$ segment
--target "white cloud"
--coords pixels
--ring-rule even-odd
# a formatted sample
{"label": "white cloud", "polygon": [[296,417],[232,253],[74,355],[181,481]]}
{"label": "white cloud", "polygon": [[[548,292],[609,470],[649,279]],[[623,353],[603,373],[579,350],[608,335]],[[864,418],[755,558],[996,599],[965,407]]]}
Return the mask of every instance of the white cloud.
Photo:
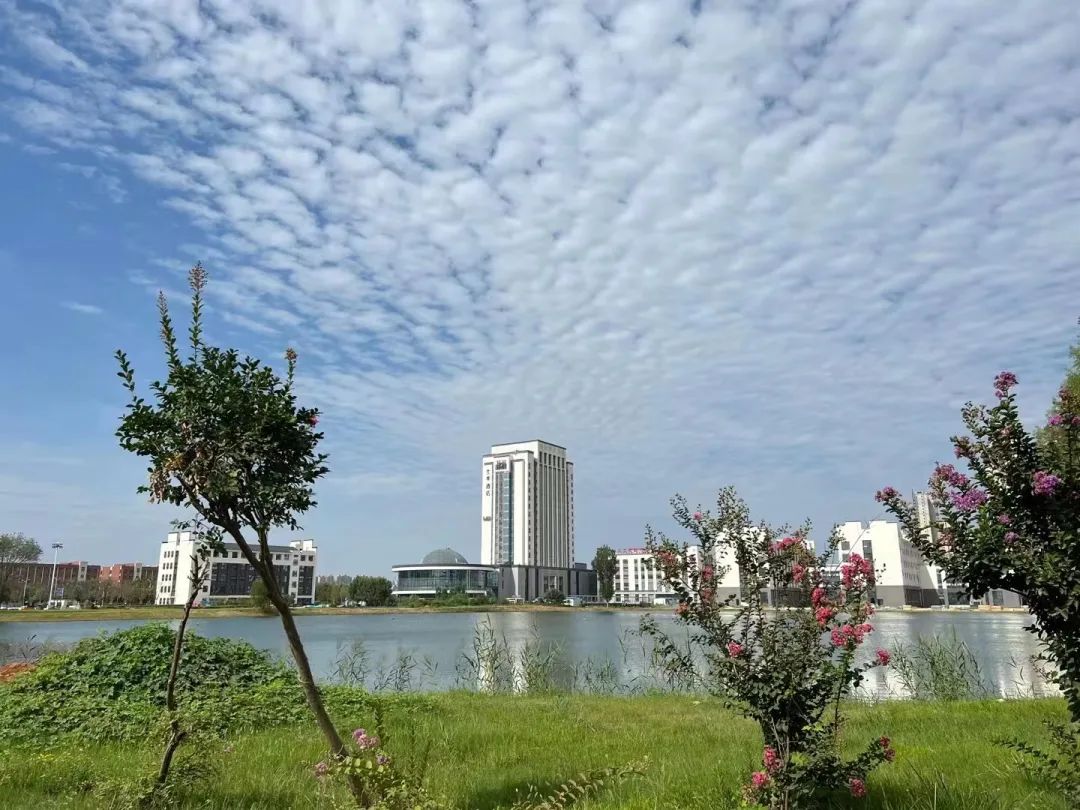
{"label": "white cloud", "polygon": [[[211,266],[215,312],[276,354],[287,339],[301,348],[305,388],[326,411],[337,475],[361,489],[422,479],[441,493],[432,509],[470,495],[476,459],[493,440],[540,435],[569,446],[578,463],[582,545],[634,542],[641,519],[661,513],[671,490],[704,497],[718,484],[735,480],[773,517],[840,520],[869,514],[873,489],[886,480],[916,485],[956,424],[955,401],[978,396],[1000,365],[1017,369],[1037,410],[1055,385],[1076,313],[1080,112],[1079,20],[1066,3],[781,2],[767,15],[734,4],[596,3],[425,2],[420,4],[249,2],[177,4],[89,0],[67,4],[57,24],[25,13],[26,51],[54,72],[33,80],[8,71],[13,116],[34,136],[59,148],[107,149],[201,230],[223,259]],[[477,527],[454,527],[467,551]],[[426,527],[400,530],[419,543]]]}
{"label": "white cloud", "polygon": [[82,314],[95,316],[104,314],[104,310],[100,307],[95,305],[72,301],[64,301],[61,306],[72,311]]}

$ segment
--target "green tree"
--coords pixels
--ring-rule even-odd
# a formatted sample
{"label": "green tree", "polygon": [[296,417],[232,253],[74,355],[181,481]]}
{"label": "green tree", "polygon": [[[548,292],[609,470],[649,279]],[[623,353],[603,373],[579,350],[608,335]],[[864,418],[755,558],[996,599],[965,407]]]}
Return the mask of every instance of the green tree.
{"label": "green tree", "polygon": [[993,381],[997,403],[991,407],[968,403],[963,409],[963,420],[970,435],[952,437],[956,457],[964,462],[967,473],[949,464],[939,464],[930,479],[930,488],[938,505],[937,532],[926,532],[914,508],[889,486],[876,495],[901,522],[909,538],[929,560],[944,569],[950,581],[961,582],[970,593],[982,594],[992,589],[1007,589],[1022,595],[1035,620],[1030,628],[1044,643],[1074,723],[1080,723],[1080,397],[1074,396],[1068,385],[1063,386],[1044,429],[1045,441],[1037,441],[1025,428],[1015,402],[1016,376],[1003,371]]}
{"label": "green tree", "polygon": [[361,602],[370,607],[384,606],[390,604],[393,594],[393,583],[385,577],[367,576],[358,576],[353,579],[349,589],[349,596],[352,600]]}
{"label": "green tree", "polygon": [[269,615],[275,612],[274,606],[270,598],[268,589],[265,583],[261,578],[257,578],[252,584],[250,595],[251,604],[260,612]]}
{"label": "green tree", "polygon": [[605,602],[609,602],[614,594],[614,579],[616,571],[617,562],[615,550],[606,545],[601,545],[597,550],[592,564],[597,576],[599,595]]}
{"label": "green tree", "polygon": [[[16,597],[21,597],[21,593],[17,594],[11,593],[12,585],[18,575],[18,568],[27,564],[38,560],[41,554],[41,549],[36,541],[20,533],[0,533],[0,602],[4,602]],[[19,578],[20,584],[23,579]]]}
{"label": "green tree", "polygon": [[[148,482],[138,488],[153,501],[192,509],[210,528],[213,543],[228,535],[267,588],[267,597],[278,612],[308,705],[335,759],[343,761],[349,752],[326,710],[285,593],[275,578],[269,533],[276,527],[299,529],[298,517],[315,505],[313,484],[328,472],[325,455],[319,452],[318,410],[298,405],[293,387],[297,356],[293,349],[286,350],[287,372],[284,380],[257,359],[206,344],[202,330],[203,294],[208,276],[199,264],[188,273],[192,297],[192,315],[189,331],[190,354],[182,359],[165,296],[158,296],[160,334],[166,355],[167,379],[150,383],[152,404],[138,394],[133,368],[123,350],[116,352],[120,376],[131,398],[116,434],[122,447],[148,460]],[[368,806],[375,800],[359,776],[349,775],[348,784],[358,804]]]}
{"label": "green tree", "polygon": [[548,604],[555,605],[562,605],[565,601],[566,597],[560,589],[556,588],[549,589],[544,597],[544,601]]}

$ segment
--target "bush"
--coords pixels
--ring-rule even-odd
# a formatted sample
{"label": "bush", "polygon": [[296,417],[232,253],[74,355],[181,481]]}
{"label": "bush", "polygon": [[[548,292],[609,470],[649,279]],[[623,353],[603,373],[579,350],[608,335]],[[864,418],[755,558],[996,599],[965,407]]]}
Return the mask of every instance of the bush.
{"label": "bush", "polygon": [[[745,804],[786,810],[818,806],[828,791],[846,789],[855,797],[865,796],[868,771],[894,756],[887,736],[871,742],[860,755],[848,760],[840,755],[841,700],[859,686],[867,668],[889,663],[889,654],[881,649],[870,664],[856,664],[856,651],[873,628],[868,621],[874,612],[867,595],[875,580],[872,564],[853,553],[833,578],[826,562],[838,543],[834,534],[826,555],[815,557],[806,526],[793,532],[751,522],[748,506],[729,487],[719,493],[716,516],[699,509],[692,512],[680,496],[672,501],[675,521],[693,537],[694,547],[648,531],[646,544],[663,578],[679,597],[676,617],[689,628],[689,638],[675,639],[663,632],[655,622],[646,618],[642,628],[656,639],[658,658],[676,683],[700,684],[758,723],[764,738],[763,768],[753,774],[741,797]],[[718,589],[732,560],[741,574],[737,593],[721,598]],[[780,605],[770,612],[767,594],[773,594]]]}
{"label": "bush", "polygon": [[[68,651],[45,654],[35,669],[0,687],[0,738],[32,740],[69,733],[95,739],[116,739],[143,736],[160,721],[175,632],[165,624],[149,624],[107,635],[82,640]],[[212,730],[222,731],[232,727],[268,723],[256,720],[258,714],[271,714],[274,721],[302,716],[303,702],[291,669],[245,642],[187,634],[184,643],[184,662],[176,688],[184,713],[199,714],[201,723]]]}

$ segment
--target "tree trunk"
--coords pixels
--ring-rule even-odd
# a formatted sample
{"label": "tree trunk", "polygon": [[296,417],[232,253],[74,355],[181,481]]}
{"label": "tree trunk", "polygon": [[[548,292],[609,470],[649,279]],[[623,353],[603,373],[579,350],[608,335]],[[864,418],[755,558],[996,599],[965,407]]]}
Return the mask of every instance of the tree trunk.
{"label": "tree trunk", "polygon": [[[229,532],[267,587],[268,597],[278,611],[289,646],[297,668],[297,674],[309,707],[336,760],[342,760],[348,753],[344,743],[327,712],[315,682],[307,655],[298,632],[287,597],[282,593],[274,573],[266,537],[262,534],[258,540],[263,559],[255,555],[253,550],[237,529],[230,528]],[[375,798],[369,795],[362,782],[356,775],[348,774],[345,779],[358,807],[371,807]]]}
{"label": "tree trunk", "polygon": [[[175,692],[182,655],[183,642],[191,611],[200,589],[193,584],[191,592],[185,606],[174,644],[166,691],[166,709],[170,718],[170,738],[162,758],[157,779],[157,786],[162,787],[166,783],[175,753],[186,736],[186,732],[181,730],[178,717]],[[193,558],[194,570],[198,570],[199,562]]]}

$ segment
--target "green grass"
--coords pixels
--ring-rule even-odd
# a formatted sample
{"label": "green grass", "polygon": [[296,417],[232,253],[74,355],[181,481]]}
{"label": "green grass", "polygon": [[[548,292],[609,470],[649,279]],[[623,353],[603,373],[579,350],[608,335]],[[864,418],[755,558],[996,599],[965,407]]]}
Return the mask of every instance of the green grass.
{"label": "green grass", "polygon": [[[425,711],[388,714],[389,748],[400,762],[426,758],[427,782],[432,792],[467,810],[485,810],[510,804],[529,785],[552,786],[586,769],[628,763],[648,756],[652,763],[645,776],[624,783],[579,806],[584,809],[729,808],[729,798],[760,761],[761,742],[754,725],[722,709],[715,702],[687,697],[497,696],[452,693],[424,697]],[[896,762],[872,773],[868,798],[859,802],[839,799],[835,807],[862,807],[880,810],[1066,810],[1065,802],[1025,778],[1016,768],[1011,754],[992,743],[997,736],[1016,736],[1041,744],[1046,738],[1042,722],[1065,717],[1064,703],[1055,700],[951,703],[897,702],[851,706],[845,736],[854,749],[883,734],[891,737],[898,754]],[[313,727],[306,725],[262,731],[205,746],[196,752],[201,760],[218,759],[220,774],[188,788],[181,805],[188,808],[329,808],[310,769],[325,751]],[[101,785],[150,773],[156,763],[160,745],[149,741],[140,745],[71,744],[47,750],[0,749],[0,805],[7,810],[110,807]],[[371,718],[338,718],[345,732]],[[430,745],[426,757],[417,752]]]}

